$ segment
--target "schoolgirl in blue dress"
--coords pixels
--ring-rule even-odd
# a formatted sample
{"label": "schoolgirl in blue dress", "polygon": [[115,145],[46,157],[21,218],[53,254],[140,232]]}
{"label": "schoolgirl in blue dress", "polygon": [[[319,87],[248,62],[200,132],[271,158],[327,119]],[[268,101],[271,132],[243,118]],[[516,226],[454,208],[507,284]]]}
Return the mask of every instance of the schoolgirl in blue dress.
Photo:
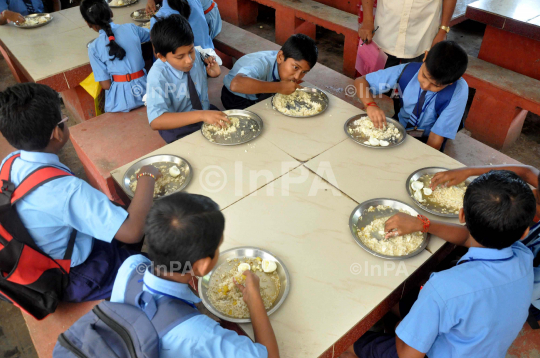
{"label": "schoolgirl in blue dress", "polygon": [[149,30],[130,24],[117,25],[112,22],[112,12],[105,0],[83,0],[80,7],[81,14],[89,27],[99,33],[99,37],[88,46],[88,53],[95,80],[99,82],[106,91],[105,98],[105,112],[126,112],[144,105],[142,99],[146,92],[146,71],[140,43],[150,41],[150,34]]}
{"label": "schoolgirl in blue dress", "polygon": [[210,36],[213,40],[221,31],[222,27],[222,21],[218,7],[217,3],[212,0],[200,0],[203,8],[205,17],[210,31]]}

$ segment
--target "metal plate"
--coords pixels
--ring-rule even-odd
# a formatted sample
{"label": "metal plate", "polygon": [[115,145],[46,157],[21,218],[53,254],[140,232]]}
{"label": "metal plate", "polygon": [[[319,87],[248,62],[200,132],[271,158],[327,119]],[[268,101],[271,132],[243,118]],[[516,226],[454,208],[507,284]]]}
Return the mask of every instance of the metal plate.
{"label": "metal plate", "polygon": [[[284,113],[277,109],[274,103],[277,94],[273,96],[271,101],[273,109],[282,114],[286,116],[297,118],[307,118],[316,116],[321,114],[327,110],[329,103],[329,98],[327,94],[323,91],[315,88],[308,87],[304,87],[296,91],[302,91],[311,94],[311,101],[319,103],[322,105],[322,110],[318,113],[312,115],[306,116],[297,116]],[[303,104],[297,103],[296,106],[300,106]]]}
{"label": "metal plate", "polygon": [[[144,22],[149,22],[153,14],[149,15],[146,14],[146,9],[138,9],[140,10],[136,10],[131,13],[130,16],[133,20],[137,22],[141,22],[146,23]],[[139,12],[140,16],[138,17],[134,16],[135,12]]]}
{"label": "metal plate", "polygon": [[[193,175],[193,171],[191,165],[184,159],[180,157],[173,155],[156,155],[154,156],[148,157],[140,160],[132,165],[125,173],[122,181],[122,185],[125,193],[131,198],[133,198],[134,194],[129,185],[131,181],[131,177],[142,167],[146,165],[153,165],[157,163],[170,163],[170,166],[177,165],[179,168],[184,167],[186,178],[184,182],[177,191],[181,191],[189,184],[192,179]],[[159,196],[153,199],[156,200],[164,196]]]}
{"label": "metal plate", "polygon": [[[221,135],[212,134],[207,136],[204,131],[209,125],[205,123],[201,128],[201,132],[206,139],[215,144],[229,146],[243,144],[255,139],[262,133],[263,125],[262,119],[255,113],[245,110],[228,110],[223,111],[227,116],[240,118],[240,125],[236,132],[233,133],[227,138]],[[244,131],[244,136],[240,135],[242,131]],[[255,127],[252,130],[251,126]]]}
{"label": "metal plate", "polygon": [[[365,201],[356,207],[351,214],[349,221],[349,225],[351,233],[355,241],[365,250],[375,256],[386,259],[393,260],[399,260],[413,257],[422,252],[427,246],[429,239],[429,234],[425,233],[423,242],[416,250],[406,255],[400,256],[391,256],[382,254],[374,251],[365,245],[357,235],[356,230],[357,227],[363,227],[369,224],[374,220],[382,216],[392,215],[398,213],[400,209],[403,210],[407,210],[410,214],[415,216],[419,214],[417,211],[410,206],[398,200],[382,198]],[[390,206],[394,210],[389,210],[382,213],[378,211],[372,212],[367,212],[369,207],[379,205]]]}
{"label": "metal plate", "polygon": [[218,317],[224,320],[237,323],[247,323],[251,322],[251,318],[235,318],[222,313],[215,308],[211,303],[207,294],[212,274],[218,270],[218,268],[224,264],[228,264],[227,259],[241,258],[254,258],[258,257],[269,260],[276,261],[277,265],[277,273],[281,282],[281,288],[277,298],[272,307],[266,312],[269,316],[273,313],[283,304],[289,293],[291,284],[289,273],[284,263],[270,252],[259,248],[251,247],[240,247],[225,251],[220,253],[220,256],[215,268],[208,274],[198,280],[198,290],[201,300],[208,310]]}
{"label": "metal plate", "polygon": [[353,122],[363,117],[369,117],[365,114],[360,114],[350,118],[345,122],[344,126],[344,130],[348,137],[357,143],[366,147],[380,149],[392,148],[398,146],[404,142],[407,135],[405,128],[397,121],[390,118],[386,118],[387,122],[395,125],[401,135],[401,139],[390,140],[390,145],[386,146],[374,146],[364,143],[370,139],[366,136],[354,135],[349,132],[349,128],[355,128]]}
{"label": "metal plate", "polygon": [[[417,180],[426,174],[433,175],[437,173],[450,170],[442,167],[426,167],[418,170],[412,173],[408,178],[405,184],[408,195],[412,198],[415,204],[420,208],[434,215],[450,218],[458,218],[460,214],[456,214],[444,213],[440,211],[444,208],[436,204],[428,203],[421,203],[416,200],[413,195],[413,191],[411,187],[411,183]],[[469,185],[471,181],[466,179],[465,184]]]}
{"label": "metal plate", "polygon": [[30,19],[34,19],[39,17],[43,17],[47,20],[46,22],[34,25],[23,25],[26,23],[20,24],[13,23],[14,26],[19,28],[26,29],[31,29],[41,27],[46,25],[51,22],[54,18],[51,14],[45,13],[37,13],[35,14],[28,15],[23,17],[28,20]]}
{"label": "metal plate", "polygon": [[[134,4],[138,2],[138,0],[120,0],[121,1],[123,2],[123,5],[111,5],[111,2],[113,1],[108,1],[109,7],[113,8],[117,8],[126,7]],[[116,0],[116,4],[119,1],[119,0]]]}
{"label": "metal plate", "polygon": [[138,25],[139,27],[148,29],[149,31],[150,29],[150,22],[144,22],[146,23],[142,23]]}

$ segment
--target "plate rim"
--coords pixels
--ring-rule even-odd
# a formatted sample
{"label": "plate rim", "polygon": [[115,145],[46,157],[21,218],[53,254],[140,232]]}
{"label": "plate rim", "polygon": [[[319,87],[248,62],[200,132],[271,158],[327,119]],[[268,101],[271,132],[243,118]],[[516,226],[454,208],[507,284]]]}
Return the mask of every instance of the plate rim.
{"label": "plate rim", "polygon": [[[304,116],[297,116],[293,115],[285,114],[281,112],[275,107],[274,102],[275,97],[278,93],[274,94],[271,98],[271,101],[272,109],[278,113],[285,116],[293,118],[309,118],[317,116],[322,114],[327,110],[329,106],[330,98],[327,92],[318,88],[314,87],[305,86],[304,88],[308,88],[313,89],[322,93],[325,97],[326,101],[326,105],[324,109],[320,112],[312,115]],[[302,90],[304,89],[300,89],[298,90]]]}
{"label": "plate rim", "polygon": [[381,254],[371,249],[364,244],[357,235],[354,231],[353,226],[357,224],[352,222],[355,215],[359,208],[371,202],[375,201],[384,200],[388,200],[396,202],[404,205],[415,211],[417,211],[408,204],[402,201],[396,199],[388,198],[373,198],[365,201],[356,206],[351,213],[349,217],[349,228],[352,235],[356,243],[361,247],[367,252],[375,256],[383,259],[392,260],[397,260],[408,259],[418,255],[424,251],[428,244],[430,240],[431,234],[428,233],[424,233],[424,240],[422,244],[414,251],[406,255],[400,256],[393,256]]}
{"label": "plate rim", "polygon": [[129,4],[122,5],[118,6],[114,6],[110,5],[110,1],[108,0],[107,0],[107,4],[108,4],[110,8],[118,8],[127,7],[135,4],[138,3],[139,0],[131,0],[129,1],[134,1]]}
{"label": "plate rim", "polygon": [[127,174],[131,168],[132,168],[140,162],[147,159],[159,156],[169,156],[178,158],[184,161],[187,165],[189,169],[189,174],[186,179],[182,187],[178,190],[174,192],[157,198],[153,198],[153,201],[155,201],[165,197],[184,190],[190,183],[193,177],[193,169],[190,163],[184,158],[177,155],[171,154],[158,154],[146,157],[145,157],[138,160],[129,167],[127,168],[122,177],[122,188],[127,196],[131,199],[133,199],[135,193],[130,188],[125,185],[127,178],[128,180]]}
{"label": "plate rim", "polygon": [[[408,194],[412,199],[416,206],[421,209],[429,213],[440,217],[451,218],[459,218],[459,214],[446,214],[435,211],[428,208],[424,206],[415,199],[411,191],[409,183],[413,176],[419,172],[423,170],[430,169],[444,169],[442,170],[447,171],[452,170],[444,167],[433,166],[429,167],[419,168],[409,175],[405,183],[406,189]],[[470,184],[470,179],[468,179],[464,182]]]}
{"label": "plate rim", "polygon": [[139,11],[144,10],[146,14],[146,9],[139,9],[132,11],[130,14],[130,18],[134,21],[144,23],[146,23],[150,21],[150,19],[146,20],[136,19],[138,18],[133,17],[134,12],[135,12]]}
{"label": "plate rim", "polygon": [[228,114],[226,113],[228,112],[235,111],[239,111],[244,112],[250,115],[250,116],[254,116],[258,118],[260,122],[260,129],[256,135],[250,139],[242,142],[236,143],[219,143],[210,141],[209,138],[204,135],[203,128],[206,124],[205,122],[201,127],[200,132],[206,140],[212,144],[216,145],[225,146],[233,146],[245,144],[250,142],[254,140],[259,137],[262,133],[264,127],[264,123],[261,117],[257,114],[251,111],[243,109],[233,109],[231,110],[225,110],[221,112]]}
{"label": "plate rim", "polygon": [[18,28],[25,29],[32,29],[44,26],[48,24],[53,21],[54,17],[51,13],[33,13],[35,14],[30,14],[23,17],[25,17],[34,15],[35,16],[48,16],[51,18],[46,22],[44,23],[31,26],[24,26],[18,25],[15,23],[13,23],[14,26]]}
{"label": "plate rim", "polygon": [[[239,246],[220,252],[220,257],[226,253],[237,250],[242,249],[249,249],[262,251],[274,257],[279,263],[283,269],[287,282],[283,295],[281,299],[271,310],[267,311],[267,315],[269,316],[279,309],[288,296],[290,291],[291,283],[290,274],[286,266],[282,260],[277,256],[268,250],[257,247],[251,246]],[[206,300],[202,294],[200,293],[202,288],[203,282],[203,278],[214,273],[216,269],[222,265],[217,265],[206,275],[198,279],[197,290],[202,303],[210,312],[221,319],[231,322],[236,323],[251,323],[251,318],[237,318],[229,317],[225,316],[211,305],[210,302],[206,302]]]}
{"label": "plate rim", "polygon": [[386,117],[388,123],[389,120],[393,124],[399,129],[403,136],[402,140],[395,144],[384,147],[385,146],[374,146],[368,145],[360,141],[348,132],[349,124],[352,120],[356,120],[365,117],[369,117],[366,112],[365,114],[358,114],[351,117],[346,120],[344,124],[344,130],[347,136],[351,139],[356,143],[368,148],[377,149],[389,149],[397,147],[404,143],[408,135],[407,134],[405,129],[400,122],[392,118]]}

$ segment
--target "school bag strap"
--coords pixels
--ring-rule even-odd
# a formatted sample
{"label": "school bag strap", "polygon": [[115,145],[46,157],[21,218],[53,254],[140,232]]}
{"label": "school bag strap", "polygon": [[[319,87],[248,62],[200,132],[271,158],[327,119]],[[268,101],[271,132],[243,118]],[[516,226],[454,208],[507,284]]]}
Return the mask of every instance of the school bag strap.
{"label": "school bag strap", "polygon": [[[399,99],[402,107],[404,106],[403,99],[403,95],[406,88],[410,82],[413,78],[418,72],[423,63],[420,62],[413,62],[406,64],[398,78],[397,83],[398,87]],[[446,87],[442,91],[437,92],[435,100],[435,110],[437,118],[441,115],[443,111],[447,108],[450,102],[457,87],[457,81],[451,85]]]}

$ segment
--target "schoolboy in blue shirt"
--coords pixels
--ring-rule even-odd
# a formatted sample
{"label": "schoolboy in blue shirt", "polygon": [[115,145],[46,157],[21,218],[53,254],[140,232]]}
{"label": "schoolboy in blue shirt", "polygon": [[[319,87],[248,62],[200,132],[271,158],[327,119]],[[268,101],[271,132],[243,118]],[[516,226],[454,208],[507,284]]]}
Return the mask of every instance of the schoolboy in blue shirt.
{"label": "schoolboy in blue shirt", "polygon": [[223,104],[226,109],[244,109],[269,97],[276,93],[291,95],[298,87],[303,77],[315,66],[318,56],[318,50],[314,40],[303,34],[297,34],[290,37],[279,51],[264,51],[248,54],[239,59],[224,79],[221,98]]}
{"label": "schoolboy in blue shirt", "polygon": [[[143,236],[144,220],[152,203],[155,179],[161,174],[154,166],[146,166],[141,169],[135,196],[127,211],[111,203],[105,195],[75,176],[62,177],[45,183],[16,203],[15,207],[21,220],[38,247],[54,259],[63,259],[71,233],[76,229],[76,236],[69,276],[70,281],[61,300],[73,302],[91,301],[110,297],[116,273],[123,261],[134,252],[119,247],[114,239],[127,244],[139,243]],[[2,163],[12,156],[19,155],[13,162],[10,179],[16,186],[33,171],[44,166],[54,166],[69,172],[68,168],[59,161],[58,154],[69,138],[69,130],[62,118],[59,95],[48,86],[31,83],[14,85],[0,94],[0,132],[17,151],[9,155]]]}
{"label": "schoolboy in blue shirt", "polygon": [[[433,274],[421,290],[417,300],[397,328],[395,336],[371,332],[361,337],[348,351],[348,357],[376,358],[381,357],[420,358],[426,355],[431,358],[450,357],[479,357],[504,358],[508,349],[520,331],[527,318],[533,287],[533,253],[519,241],[528,235],[530,223],[534,216],[536,205],[535,197],[527,184],[514,173],[509,171],[491,171],[475,179],[467,188],[459,217],[464,226],[432,221],[426,231],[451,243],[469,247],[468,251],[459,261],[455,267]],[[423,221],[409,215],[397,214],[387,221],[385,229],[387,236],[402,235],[423,230]]]}
{"label": "schoolboy in blue shirt", "polygon": [[358,98],[363,102],[369,117],[377,128],[382,128],[386,123],[386,116],[373,100],[373,95],[382,94],[399,85],[401,100],[400,108],[396,108],[396,118],[406,129],[409,134],[436,149],[444,149],[443,144],[448,139],[454,139],[462,121],[468,98],[468,86],[465,80],[461,78],[467,69],[468,57],[465,51],[458,45],[451,41],[442,41],[437,44],[427,53],[423,64],[419,63],[404,64],[378,71],[356,79],[355,84]]}
{"label": "schoolboy in blue shirt", "polygon": [[208,57],[203,61],[198,51],[194,48],[192,31],[186,19],[180,15],[172,15],[166,18],[158,20],[151,31],[151,39],[157,59],[149,72],[147,82],[147,113],[151,128],[158,131],[166,142],[170,143],[200,129],[203,122],[210,124],[224,125],[228,122],[227,117],[223,112],[211,109],[208,96],[208,90],[207,77],[219,77],[221,70],[214,57]]}
{"label": "schoolboy in blue shirt", "polygon": [[[25,20],[24,16],[31,14],[44,12],[44,5],[42,0],[30,0],[26,1],[22,0],[0,0],[0,25],[4,25],[8,23],[8,20],[12,22],[19,23],[23,23]],[[60,0],[55,0],[57,1],[53,1],[54,7],[56,11],[60,10]]]}
{"label": "schoolboy in blue shirt", "polygon": [[[111,302],[124,303],[127,285],[134,275],[140,275],[144,269],[143,290],[152,294],[156,300],[164,296],[173,297],[193,306],[201,301],[188,287],[194,276],[203,277],[214,268],[219,258],[219,248],[222,242],[225,220],[217,204],[205,196],[183,193],[176,193],[162,199],[154,204],[147,218],[145,232],[150,260],[141,255],[129,257],[120,269],[114,286]],[[261,297],[258,276],[248,270],[244,274],[246,278],[245,286],[237,283],[237,289],[243,294],[243,299],[249,309],[256,340],[255,344],[249,338],[223,328],[217,322],[202,314],[197,314],[175,327],[160,339],[160,358],[193,357],[203,358],[236,357],[279,357],[278,345]]]}
{"label": "schoolboy in blue shirt", "polygon": [[150,31],[133,24],[125,24],[117,25],[112,22],[112,12],[108,4],[102,0],[82,0],[80,7],[81,14],[90,28],[99,33],[99,37],[88,46],[88,53],[95,80],[101,84],[102,88],[106,91],[105,100],[105,112],[126,112],[144,105],[143,98],[147,87],[145,64],[142,52],[141,43],[150,41]]}
{"label": "schoolboy in blue shirt", "polygon": [[172,15],[183,15],[188,21],[194,35],[194,42],[195,46],[200,46],[204,49],[214,49],[214,45],[210,36],[210,31],[204,12],[202,5],[199,0],[163,0],[162,6],[150,20],[150,28],[151,30],[159,18],[165,18]]}

